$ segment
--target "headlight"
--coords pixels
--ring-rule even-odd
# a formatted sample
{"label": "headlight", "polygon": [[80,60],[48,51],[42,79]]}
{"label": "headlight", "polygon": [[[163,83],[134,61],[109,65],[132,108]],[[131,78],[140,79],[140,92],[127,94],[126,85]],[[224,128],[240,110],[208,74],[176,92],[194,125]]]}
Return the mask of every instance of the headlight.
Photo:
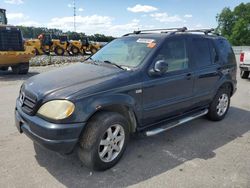
{"label": "headlight", "polygon": [[38,114],[51,119],[58,120],[64,119],[70,116],[74,111],[75,107],[73,103],[69,101],[65,100],[54,100],[46,103],[41,106],[37,113],[39,113]]}

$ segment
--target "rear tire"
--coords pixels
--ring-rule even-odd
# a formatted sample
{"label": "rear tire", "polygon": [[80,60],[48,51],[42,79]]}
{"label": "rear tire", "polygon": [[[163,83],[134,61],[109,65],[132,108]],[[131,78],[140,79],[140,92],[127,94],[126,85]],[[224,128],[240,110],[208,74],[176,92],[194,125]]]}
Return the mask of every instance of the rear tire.
{"label": "rear tire", "polygon": [[91,50],[91,54],[93,55],[94,54],[98,51],[97,49],[93,47]]}
{"label": "rear tire", "polygon": [[81,161],[88,167],[94,170],[104,170],[108,169],[112,167],[119,161],[123,154],[127,145],[129,138],[129,129],[127,120],[123,116],[118,113],[110,112],[100,112],[92,118],[87,125],[80,140],[80,146],[78,151],[78,155]]}
{"label": "rear tire", "polygon": [[250,71],[249,73],[249,71],[245,71],[241,70],[240,73],[241,78],[244,79],[248,79]]}
{"label": "rear tire", "polygon": [[18,74],[27,74],[29,70],[29,63],[22,63],[11,67],[13,72],[13,73]]}
{"label": "rear tire", "polygon": [[78,48],[74,46],[72,46],[71,49],[71,53],[74,55],[78,55],[80,52],[79,48]]}
{"label": "rear tire", "polygon": [[56,47],[54,51],[56,55],[60,56],[64,55],[65,50],[64,49],[60,47]]}
{"label": "rear tire", "polygon": [[223,87],[219,89],[212,102],[209,107],[209,111],[207,115],[208,118],[213,121],[219,121],[223,119],[227,113],[230,105],[230,91],[227,87]]}

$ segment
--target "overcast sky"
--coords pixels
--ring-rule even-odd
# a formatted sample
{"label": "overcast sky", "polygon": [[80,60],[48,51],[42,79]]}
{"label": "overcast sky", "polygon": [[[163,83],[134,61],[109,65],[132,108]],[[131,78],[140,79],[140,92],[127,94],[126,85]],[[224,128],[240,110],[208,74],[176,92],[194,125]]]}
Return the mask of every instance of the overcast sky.
{"label": "overcast sky", "polygon": [[[78,32],[84,32],[88,34],[100,33],[108,35],[118,36],[138,29],[153,28],[181,27],[186,26],[189,28],[209,28],[216,27],[216,15],[225,7],[233,8],[242,2],[249,2],[249,0],[210,0],[208,1],[198,0],[124,0],[76,0],[76,23]],[[62,29],[63,31],[74,30],[73,25],[73,0],[0,0],[0,8],[6,8],[9,24],[31,26],[41,26]]]}

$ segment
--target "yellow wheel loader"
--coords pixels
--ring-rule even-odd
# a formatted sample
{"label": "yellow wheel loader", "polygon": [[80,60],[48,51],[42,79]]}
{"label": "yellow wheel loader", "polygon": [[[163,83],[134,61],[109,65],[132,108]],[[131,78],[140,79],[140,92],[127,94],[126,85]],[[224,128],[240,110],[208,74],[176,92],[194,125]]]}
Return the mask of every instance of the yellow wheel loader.
{"label": "yellow wheel loader", "polygon": [[89,53],[94,54],[102,47],[99,44],[90,42],[88,38],[86,37],[82,38],[81,41],[73,40],[72,39],[69,43],[69,47],[70,51],[73,55],[78,55],[79,53],[86,54],[88,53],[86,52],[91,52]]}
{"label": "yellow wheel loader", "polygon": [[51,35],[49,34],[43,34],[39,35],[38,39],[34,39],[26,40],[25,42],[25,46],[32,46],[35,48],[36,54],[37,55],[47,54],[47,55],[51,53],[49,52],[54,52],[55,54],[60,56],[64,55],[64,54],[66,50],[67,52],[69,43],[68,42],[67,36],[61,35],[63,36],[59,36],[59,39],[52,39]]}
{"label": "yellow wheel loader", "polygon": [[70,40],[69,43],[69,51],[70,51],[72,55],[77,55],[84,52],[82,50],[82,45],[81,41],[74,40]]}
{"label": "yellow wheel loader", "polygon": [[20,29],[14,26],[11,26],[7,25],[6,11],[4,9],[0,9],[0,70],[5,71],[6,71],[11,67],[13,72],[16,74],[27,74],[29,69],[29,60],[33,57],[35,56],[34,48],[32,47],[24,46],[22,34]]}
{"label": "yellow wheel loader", "polygon": [[66,35],[62,35],[58,37],[60,38],[58,39],[52,39],[52,48],[56,55],[64,55],[65,51],[68,51],[69,42],[68,41],[68,37]]}
{"label": "yellow wheel loader", "polygon": [[39,39],[30,39],[25,41],[24,45],[26,46],[30,46],[34,48],[35,50],[36,55],[50,54],[50,53],[52,49],[52,42],[51,35],[45,34],[41,34],[40,36],[39,34]]}

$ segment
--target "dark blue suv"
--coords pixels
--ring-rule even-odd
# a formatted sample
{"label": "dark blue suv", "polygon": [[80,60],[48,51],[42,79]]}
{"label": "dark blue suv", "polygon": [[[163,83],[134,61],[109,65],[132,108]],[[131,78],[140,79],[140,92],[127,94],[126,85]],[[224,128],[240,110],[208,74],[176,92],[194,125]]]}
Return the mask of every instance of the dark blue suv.
{"label": "dark blue suv", "polygon": [[226,39],[214,33],[210,30],[188,30],[184,28],[172,28],[174,29],[151,30],[137,31],[114,40],[84,62],[35,76],[26,81],[21,87],[15,110],[16,124],[19,131],[24,133],[37,143],[47,148],[63,154],[71,153],[74,149],[78,150],[79,157],[85,165],[95,170],[105,170],[115,165],[122,156],[128,142],[130,134],[137,133],[151,136],[204,115],[214,121],[222,120],[226,115],[230,105],[230,99],[236,90],[236,63],[235,56],[230,45]]}

